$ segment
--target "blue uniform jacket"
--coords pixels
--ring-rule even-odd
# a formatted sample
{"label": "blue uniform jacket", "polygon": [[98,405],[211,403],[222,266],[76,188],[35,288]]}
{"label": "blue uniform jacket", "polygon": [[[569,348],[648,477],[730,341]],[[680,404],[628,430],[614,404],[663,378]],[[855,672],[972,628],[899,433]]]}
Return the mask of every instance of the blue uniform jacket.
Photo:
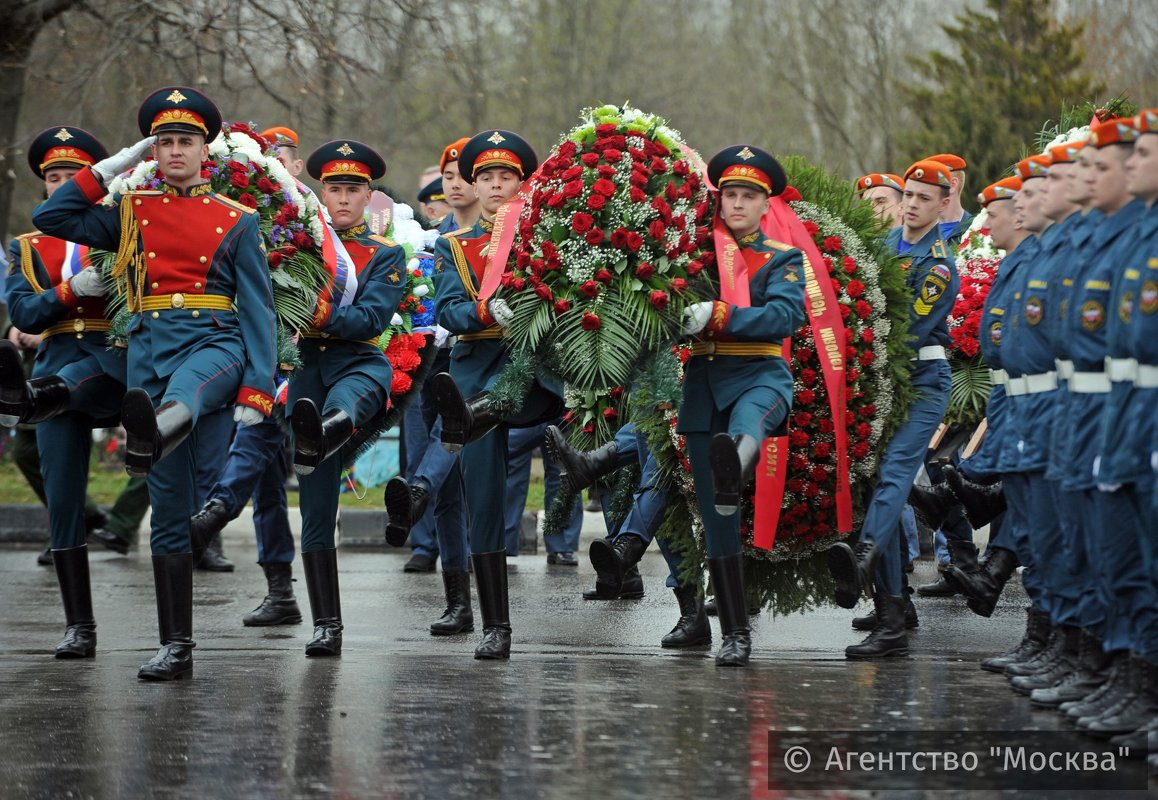
{"label": "blue uniform jacket", "polygon": [[[937,345],[948,347],[951,341],[947,319],[955,303],[960,286],[955,260],[947,245],[939,237],[938,226],[934,226],[914,247],[914,252],[922,253],[911,258],[906,271],[906,284],[913,297],[910,313],[909,344],[914,350]],[[937,361],[922,361],[912,361],[911,372],[913,388],[929,388],[939,384]]]}

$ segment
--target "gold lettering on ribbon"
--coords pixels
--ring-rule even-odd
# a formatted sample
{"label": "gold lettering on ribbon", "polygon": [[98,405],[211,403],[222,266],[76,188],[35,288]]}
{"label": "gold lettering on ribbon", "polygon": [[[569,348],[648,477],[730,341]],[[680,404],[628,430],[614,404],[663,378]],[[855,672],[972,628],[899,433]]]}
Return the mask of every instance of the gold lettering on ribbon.
{"label": "gold lettering on ribbon", "polygon": [[834,331],[831,327],[820,328],[820,337],[823,343],[825,353],[828,361],[834,371],[843,371],[843,352],[841,347],[838,343],[836,335]]}
{"label": "gold lettering on ribbon", "polygon": [[778,465],[778,452],[775,441],[770,438],[765,441],[763,462],[765,467],[765,473],[766,477],[775,477]]}
{"label": "gold lettering on ribbon", "polygon": [[826,303],[812,264],[806,255],[803,255],[803,264],[806,280],[805,292],[809,307],[809,313],[812,318],[822,316],[826,310]]}
{"label": "gold lettering on ribbon", "polygon": [[736,255],[740,248],[730,237],[725,245],[723,256],[721,260],[721,277],[725,279],[729,290],[734,289],[735,285],[735,259]]}

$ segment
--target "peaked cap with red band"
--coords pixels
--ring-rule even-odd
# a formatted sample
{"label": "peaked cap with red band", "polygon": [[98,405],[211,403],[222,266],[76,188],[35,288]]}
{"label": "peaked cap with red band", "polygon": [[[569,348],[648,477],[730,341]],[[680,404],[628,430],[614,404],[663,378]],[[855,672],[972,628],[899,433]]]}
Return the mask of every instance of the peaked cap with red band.
{"label": "peaked cap with red band", "polygon": [[138,112],[138,125],[142,135],[149,136],[166,132],[196,133],[205,137],[207,142],[215,139],[220,131],[222,123],[221,115],[215,104],[201,92],[187,87],[165,87],[155,91],[144,100]]}
{"label": "peaked cap with red band", "polygon": [[718,189],[723,189],[726,185],[737,183],[757,187],[771,196],[778,196],[787,188],[787,179],[785,171],[775,157],[768,152],[754,145],[736,144],[723,149],[713,156],[707,167],[707,174],[710,183]]}
{"label": "peaked cap with red band", "polygon": [[306,165],[308,174],[313,178],[323,182],[356,184],[373,182],[381,178],[386,172],[386,165],[382,156],[368,145],[352,140],[333,140],[320,146],[309,155]]}
{"label": "peaked cap with red band", "polygon": [[45,170],[57,167],[71,167],[80,168],[94,164],[108,157],[107,149],[90,133],[74,126],[54,126],[39,133],[30,144],[27,156],[29,166],[36,175],[43,179]]}
{"label": "peaked cap with red band", "polygon": [[478,175],[487,169],[496,168],[505,168],[517,172],[522,180],[526,180],[538,168],[538,157],[528,142],[516,133],[503,130],[488,130],[476,134],[463,146],[458,159],[460,172],[467,182],[473,183]]}

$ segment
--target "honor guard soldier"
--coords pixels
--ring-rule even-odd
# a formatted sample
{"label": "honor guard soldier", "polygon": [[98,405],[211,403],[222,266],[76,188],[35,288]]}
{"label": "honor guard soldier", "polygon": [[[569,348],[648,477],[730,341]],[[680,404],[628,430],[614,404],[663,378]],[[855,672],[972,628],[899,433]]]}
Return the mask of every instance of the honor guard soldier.
{"label": "honor guard soldier", "polygon": [[836,602],[844,608],[853,608],[862,590],[875,584],[874,600],[877,605],[878,625],[862,643],[845,649],[848,658],[866,658],[908,654],[900,554],[897,541],[903,507],[929,443],[947,408],[951,379],[945,348],[950,341],[946,320],[960,287],[954,259],[939,235],[938,220],[948,207],[951,181],[948,168],[936,161],[918,161],[905,172],[905,219],[901,246],[915,253],[907,265],[906,283],[912,295],[909,334],[916,352],[910,366],[911,382],[917,397],[909,404],[907,417],[890,441],[880,462],[877,484],[871,496],[855,549],[842,541],[829,550],[829,568],[836,580]]}
{"label": "honor guard soldier", "polygon": [[384,176],[386,166],[381,156],[369,146],[352,140],[335,140],[318,147],[307,159],[307,173],[322,184],[321,202],[328,209],[337,238],[331,242],[335,253],[327,261],[331,280],[319,299],[312,326],[301,334],[300,346],[303,367],[291,376],[287,401],[294,438],[294,469],[299,474],[302,520],[302,558],[315,629],[306,649],[307,656],[337,656],[342,648],[342,624],[335,540],[335,528],[343,464],[342,449],[357,429],[373,427],[388,405],[393,370],[377,342],[397,310],[406,285],[404,248],[370,231],[364,216],[371,196],[370,183]]}
{"label": "honor guard soldier", "polygon": [[[501,328],[510,318],[510,309],[503,300],[491,297],[507,267],[501,239],[492,235],[496,230],[496,217],[538,165],[537,155],[523,138],[509,131],[491,130],[476,135],[463,147],[456,164],[465,180],[473,184],[483,213],[476,225],[440,237],[435,247],[435,274],[438,323],[458,337],[451,353],[450,373],[440,373],[431,378],[431,394],[442,418],[442,444],[453,452],[460,450],[473,563],[484,627],[483,639],[474,652],[477,659],[509,659],[511,632],[508,603],[504,516],[508,467],[507,433],[510,427],[524,427],[555,418],[562,410],[562,388],[544,376],[537,376],[517,415],[502,418],[491,405],[490,392],[510,359]],[[504,218],[504,224],[515,225],[515,218]]]}
{"label": "honor guard soldier", "polygon": [[447,202],[443,189],[443,177],[437,176],[420,189],[417,195],[417,199],[423,212],[435,227],[439,227],[451,209]]}
{"label": "honor guard soldier", "polygon": [[749,614],[743,586],[743,556],[738,509],[743,491],[755,475],[764,439],[783,429],[792,404],[793,382],[790,366],[781,354],[782,342],[805,323],[803,253],[766,236],[760,226],[771,197],[782,194],[788,183],[780,163],[768,152],[752,145],[734,145],[715,154],[707,166],[708,179],[719,191],[717,227],[729,248],[716,254],[722,293],[718,300],[697,303],[685,310],[683,334],[696,337],[686,369],[677,430],[685,435],[699,509],[704,524],[708,566],[715,594],[723,639],[715,661],[719,666],[745,666],[750,654]]}
{"label": "honor guard soldier", "polygon": [[[218,135],[222,121],[216,106],[200,92],[184,87],[166,87],[147,96],[137,115],[144,140],[80,172],[35,211],[33,221],[47,233],[117,253],[112,273],[134,318],[129,327],[127,385],[121,418],[127,433],[125,466],[132,475],[148,474],[152,508],[152,550],[162,648],[138,673],[145,680],[172,680],[192,674],[192,569],[190,517],[195,510],[197,420],[234,404],[236,421],[254,425],[271,412],[276,352],[271,284],[256,213],[214,192],[201,175],[201,163],[209,156],[207,143]],[[102,203],[109,182],[139,161],[151,144],[164,183],[158,191],[132,191]]]}
{"label": "honor guard soldier", "polygon": [[[125,354],[108,346],[104,280],[88,262],[88,247],[35,231],[14,239],[9,250],[10,270],[5,283],[6,301],[13,324],[22,331],[42,336],[30,380],[25,380],[22,355],[11,341],[0,342],[0,424],[37,423],[36,436],[49,516],[51,551],[62,595],[67,627],[64,640],[56,646],[56,658],[93,657],[96,643],[95,620],[92,607],[86,539],[85,504],[94,427],[116,422],[125,388]],[[28,163],[50,197],[82,169],[106,158],[108,152],[92,134],[72,126],[57,126],[39,133],[28,148]]]}

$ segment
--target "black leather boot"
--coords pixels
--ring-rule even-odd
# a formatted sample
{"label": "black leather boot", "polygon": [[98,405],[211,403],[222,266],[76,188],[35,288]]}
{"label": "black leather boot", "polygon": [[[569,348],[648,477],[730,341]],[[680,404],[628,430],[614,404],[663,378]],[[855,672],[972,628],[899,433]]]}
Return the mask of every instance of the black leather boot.
{"label": "black leather boot", "polygon": [[1061,638],[1061,645],[1056,657],[1048,666],[1030,675],[1018,676],[1011,679],[1011,688],[1021,694],[1030,695],[1034,690],[1052,688],[1059,685],[1078,670],[1078,662],[1080,653],[1081,629],[1075,626],[1060,626]]}
{"label": "black leather boot", "polygon": [[908,655],[907,636],[904,618],[904,597],[888,595],[882,593],[880,599],[880,612],[877,625],[860,644],[847,647],[845,651],[847,659],[865,659]]}
{"label": "black leather boot", "polygon": [[65,381],[55,376],[47,376],[28,380],[22,384],[22,399],[14,404],[1,402],[0,426],[11,427],[18,423],[29,424],[36,424],[52,418],[69,409],[71,397],[71,391]]}
{"label": "black leather boot", "polygon": [[441,439],[443,447],[449,452],[458,452],[467,444],[481,438],[495,428],[502,421],[490,406],[489,393],[484,392],[466,400],[449,373],[438,373],[429,379],[432,400],[442,419],[443,425]]}
{"label": "black leather boot", "polygon": [[835,598],[838,605],[849,609],[854,608],[863,590],[871,596],[871,587],[879,554],[875,544],[866,540],[859,540],[853,548],[844,542],[839,542],[828,550],[827,556],[828,568],[836,582]]}
{"label": "black leather boot", "polygon": [[59,659],[92,658],[95,654],[96,638],[96,625],[92,607],[87,546],[83,545],[77,547],[53,550],[52,554],[60,588],[66,619],[66,632],[64,638],[55,648],[55,657]]}
{"label": "black leather boot", "polygon": [[249,627],[257,627],[300,624],[302,620],[300,609],[293,592],[292,565],[287,563],[262,563],[262,567],[266,577],[268,588],[266,596],[257,608],[243,617],[243,625]]}
{"label": "black leather boot", "polygon": [[968,570],[959,566],[955,563],[951,565],[945,578],[967,598],[967,605],[974,613],[987,618],[992,615],[1006,583],[1019,566],[1019,561],[1012,551],[1001,548],[991,548],[983,565],[979,569]]}
{"label": "black leather boot", "polygon": [[314,625],[314,631],[305,651],[307,656],[340,656],[342,648],[342,621],[336,550],[332,548],[301,553]]}
{"label": "black leather boot", "polygon": [[746,666],[749,662],[751,646],[749,617],[743,582],[743,554],[736,554],[724,557],[707,559],[709,572],[716,594],[717,607],[722,636],[722,642],[716,656],[716,666]]}
{"label": "black leather boot", "polygon": [[551,458],[560,466],[560,477],[566,491],[576,494],[591,486],[600,478],[606,476],[620,467],[621,463],[617,443],[613,440],[592,451],[581,451],[572,447],[563,433],[556,425],[547,426],[544,441]]}
{"label": "black leather boot", "polygon": [[442,574],[447,606],[441,617],[430,626],[430,633],[437,636],[452,635],[474,631],[474,620],[471,600],[470,581],[470,573],[464,570],[444,570]]}
{"label": "black leather boot", "polygon": [[941,570],[937,581],[918,587],[917,593],[924,597],[947,597],[957,594],[958,590],[956,584],[946,578],[946,573],[953,567],[969,574],[977,570],[978,547],[971,541],[949,539],[947,543],[950,554],[950,563]]}
{"label": "black leather boot", "polygon": [[908,496],[908,502],[927,525],[934,530],[940,529],[946,521],[953,507],[959,503],[950,486],[945,481],[928,487],[913,485]]}
{"label": "black leather boot", "polygon": [[230,515],[228,509],[223,501],[217,498],[212,498],[206,502],[203,508],[190,518],[191,541],[194,563],[200,565],[210,542],[217,538],[230,520]]}
{"label": "black leather boot", "polygon": [[1059,706],[1059,711],[1072,721],[1076,722],[1083,718],[1095,718],[1117,704],[1131,692],[1131,662],[1129,650],[1117,650],[1109,652],[1110,662],[1106,681],[1096,690],[1079,701],[1066,701]]}
{"label": "black leather boot", "polygon": [[[874,593],[873,599],[874,609],[869,614],[859,617],[855,617],[852,622],[853,629],[863,631],[871,631],[876,627],[880,611],[878,597],[878,593]],[[903,596],[905,604],[905,629],[915,629],[919,627],[919,620],[915,606],[912,601],[913,589],[905,583]]]}
{"label": "black leather boot", "polygon": [[409,483],[401,476],[396,476],[387,483],[384,492],[384,503],[388,517],[385,532],[385,541],[389,546],[400,547],[404,545],[413,526],[423,517],[429,504],[430,492],[426,485],[419,482]]}
{"label": "black leather boot", "polygon": [[714,489],[714,503],[716,512],[724,516],[729,516],[736,513],[739,507],[741,494],[754,475],[756,466],[760,456],[760,444],[753,438],[746,435],[738,435],[733,438],[725,433],[718,433],[710,440],[709,459],[713,475]]}
{"label": "black leather boot", "polygon": [[594,540],[589,549],[589,558],[600,579],[618,591],[622,586],[628,571],[639,563],[648,546],[640,537],[628,532],[617,537],[611,542],[603,538]]}
{"label": "black leather boot", "polygon": [[308,398],[300,398],[295,403],[291,413],[291,426],[293,431],[295,448],[293,463],[294,471],[299,475],[309,475],[324,461],[338,452],[354,433],[353,419],[342,410],[330,411],[323,418],[314,402]]}
{"label": "black leather boot", "polygon": [[511,643],[511,628],[509,617],[506,550],[471,555],[478,588],[479,602],[483,620],[483,639],[474,651],[474,658],[489,660],[509,659]]}
{"label": "black leather boot", "polygon": [[1147,660],[1137,653],[1131,653],[1132,665],[1132,697],[1123,701],[1083,726],[1080,719],[1078,724],[1089,734],[1102,738],[1131,733],[1148,725],[1158,714],[1158,665]]}
{"label": "black leather boot", "polygon": [[1006,510],[1006,501],[1001,482],[988,485],[978,484],[967,479],[951,464],[947,464],[942,469],[947,481],[953,492],[965,509],[967,519],[976,530],[988,524],[999,515]]}
{"label": "black leather boot", "polygon": [[698,595],[698,589],[694,586],[677,586],[673,590],[679,605],[681,616],[671,631],[661,639],[661,646],[665,648],[683,648],[706,647],[711,645],[711,630],[702,600]]}
{"label": "black leather boot", "polygon": [[1060,656],[1064,645],[1064,632],[1062,628],[1051,623],[1047,643],[1035,657],[1026,661],[1009,664],[1004,671],[1005,675],[1010,679],[1039,673],[1051,668]]}
{"label": "black leather boot", "polygon": [[138,678],[151,681],[168,681],[191,677],[193,668],[192,652],[195,646],[192,636],[192,596],[193,562],[191,553],[156,555],[152,556],[156,592],[161,648],[153,658],[139,669]]}
{"label": "black leather boot", "polygon": [[632,567],[624,574],[622,583],[614,584],[611,577],[597,573],[594,588],[583,592],[582,596],[584,600],[638,599],[644,597],[644,587],[637,565]]}
{"label": "black leather boot", "polygon": [[1026,609],[1027,615],[1026,629],[1020,642],[1013,648],[1005,653],[984,659],[980,663],[981,669],[1002,674],[1008,665],[1032,660],[1046,645],[1049,637],[1050,625],[1048,614],[1030,607]]}
{"label": "black leather boot", "polygon": [[26,378],[22,355],[18,347],[6,338],[0,341],[0,426],[10,428],[19,423],[24,412],[26,385]]}
{"label": "black leather boot", "polygon": [[1104,651],[1102,640],[1084,630],[1080,634],[1079,650],[1076,662],[1078,667],[1055,686],[1036,689],[1031,692],[1030,699],[1035,706],[1046,707],[1058,707],[1064,702],[1080,700],[1088,696],[1107,680],[1110,661],[1109,654]]}
{"label": "black leather boot", "polygon": [[236,566],[224,555],[222,537],[219,533],[210,540],[201,559],[196,566],[197,570],[216,572],[233,572]]}
{"label": "black leather boot", "polygon": [[143,389],[133,388],[126,391],[122,404],[122,423],[126,431],[125,467],[128,474],[133,477],[146,477],[154,463],[166,456],[189,435],[193,428],[192,414],[186,406],[177,401],[167,401],[154,411],[151,398]]}

